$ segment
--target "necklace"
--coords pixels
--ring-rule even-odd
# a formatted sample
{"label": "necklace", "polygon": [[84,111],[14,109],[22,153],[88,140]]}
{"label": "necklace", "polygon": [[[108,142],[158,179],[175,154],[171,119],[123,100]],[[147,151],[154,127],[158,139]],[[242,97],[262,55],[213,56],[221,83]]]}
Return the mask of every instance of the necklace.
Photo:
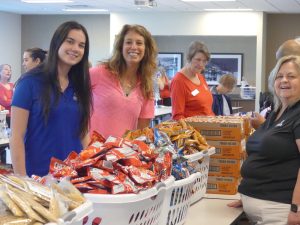
{"label": "necklace", "polygon": [[135,82],[131,82],[123,80],[120,80],[120,83],[124,93],[126,96],[127,98],[131,92],[134,88],[135,86]]}

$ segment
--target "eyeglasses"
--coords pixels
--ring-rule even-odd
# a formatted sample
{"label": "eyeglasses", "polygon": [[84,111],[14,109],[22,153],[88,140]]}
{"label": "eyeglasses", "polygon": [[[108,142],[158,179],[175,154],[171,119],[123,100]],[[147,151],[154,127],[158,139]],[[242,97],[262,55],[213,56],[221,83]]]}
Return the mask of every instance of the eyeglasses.
{"label": "eyeglasses", "polygon": [[282,75],[280,74],[276,76],[275,80],[280,81],[284,79],[285,77],[285,79],[291,81],[289,80],[293,80],[299,78],[299,75],[290,74],[286,75]]}

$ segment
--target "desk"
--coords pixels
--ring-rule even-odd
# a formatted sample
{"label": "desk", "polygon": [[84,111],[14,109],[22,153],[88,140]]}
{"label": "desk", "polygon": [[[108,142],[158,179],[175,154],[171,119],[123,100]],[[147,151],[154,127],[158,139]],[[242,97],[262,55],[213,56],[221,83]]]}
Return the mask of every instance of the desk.
{"label": "desk", "polygon": [[241,111],[245,112],[248,112],[256,110],[255,109],[255,99],[245,99],[237,98],[233,98],[231,99],[232,105],[232,107],[241,107],[244,109]]}
{"label": "desk", "polygon": [[7,138],[5,139],[0,139],[0,162],[5,163],[6,161],[6,153],[5,148],[9,146],[9,139]]}
{"label": "desk", "polygon": [[232,110],[238,110],[244,108],[242,107],[232,107]]}
{"label": "desk", "polygon": [[4,145],[8,145],[9,143],[9,139],[7,138],[3,139],[0,139],[0,146]]}
{"label": "desk", "polygon": [[231,208],[227,206],[227,204],[237,199],[239,199],[239,195],[217,195],[205,194],[204,198],[192,205],[188,211],[187,217],[185,225],[229,225],[233,223],[243,212],[242,208]]}
{"label": "desk", "polygon": [[163,117],[169,115],[171,115],[172,111],[172,107],[171,106],[167,106],[159,105],[160,106],[156,106],[155,109],[154,115],[155,117],[151,122],[151,127],[153,127],[157,124],[161,123],[163,121]]}
{"label": "desk", "polygon": [[155,117],[163,116],[169,114],[173,113],[172,112],[172,107],[170,106],[157,106],[156,108],[155,106],[155,111],[154,113]]}

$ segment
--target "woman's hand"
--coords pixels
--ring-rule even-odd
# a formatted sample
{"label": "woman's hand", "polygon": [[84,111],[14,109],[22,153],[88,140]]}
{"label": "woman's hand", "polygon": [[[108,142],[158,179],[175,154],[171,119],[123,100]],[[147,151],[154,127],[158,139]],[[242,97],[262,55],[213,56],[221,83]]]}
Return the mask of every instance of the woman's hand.
{"label": "woman's hand", "polygon": [[233,202],[227,204],[228,207],[237,208],[242,207],[242,201],[241,200],[237,200]]}
{"label": "woman's hand", "polygon": [[254,112],[254,115],[255,116],[251,117],[250,121],[251,125],[254,129],[257,129],[261,124],[265,122],[265,118],[263,116],[256,112]]}
{"label": "woman's hand", "polygon": [[159,76],[157,79],[157,83],[159,87],[160,90],[163,90],[165,85],[165,81],[163,77],[164,76]]}

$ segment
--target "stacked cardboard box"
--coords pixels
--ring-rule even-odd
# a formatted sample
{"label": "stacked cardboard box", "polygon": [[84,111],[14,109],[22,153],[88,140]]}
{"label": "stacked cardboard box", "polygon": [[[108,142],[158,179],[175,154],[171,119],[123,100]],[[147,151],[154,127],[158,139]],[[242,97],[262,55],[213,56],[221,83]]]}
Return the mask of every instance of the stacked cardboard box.
{"label": "stacked cardboard box", "polygon": [[187,122],[192,125],[195,129],[199,130],[206,139],[209,145],[215,147],[216,153],[211,156],[209,166],[209,173],[207,189],[207,193],[222,194],[236,194],[238,185],[240,180],[240,169],[245,157],[245,139],[250,133],[250,123],[248,117],[232,116],[224,116],[210,117],[198,116],[196,117],[191,117],[186,119]]}

